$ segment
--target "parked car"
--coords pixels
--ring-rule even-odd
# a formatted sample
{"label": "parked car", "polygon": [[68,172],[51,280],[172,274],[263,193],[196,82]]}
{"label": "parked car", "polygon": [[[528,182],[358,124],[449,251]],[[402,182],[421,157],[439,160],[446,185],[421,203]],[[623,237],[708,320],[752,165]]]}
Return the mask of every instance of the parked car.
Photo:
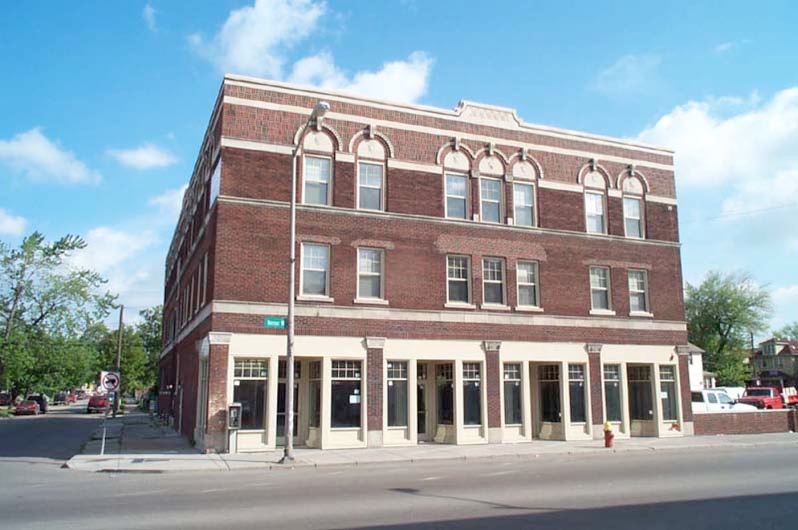
{"label": "parked car", "polygon": [[102,412],[106,410],[108,406],[108,402],[107,395],[101,394],[96,394],[90,398],[87,407],[87,413],[98,412]]}
{"label": "parked car", "polygon": [[716,389],[703,389],[705,390],[691,392],[692,397],[691,404],[693,413],[733,412],[739,412],[756,411],[757,407],[747,404],[737,403],[733,400],[723,391]]}
{"label": "parked car", "polygon": [[745,387],[716,387],[712,390],[717,390],[725,392],[732,400],[737,400],[742,397],[745,391]]}
{"label": "parked car", "polygon": [[781,388],[774,386],[764,386],[760,387],[748,387],[738,402],[749,404],[755,406],[759,409],[782,409],[788,407],[794,407],[798,406],[798,394],[795,388]]}
{"label": "parked car", "polygon": [[58,392],[56,393],[54,398],[52,404],[55,405],[67,404],[68,397],[68,393],[61,391],[63,392]]}
{"label": "parked car", "polygon": [[38,402],[33,400],[25,400],[17,405],[15,411],[15,415],[36,415],[40,413],[40,408]]}
{"label": "parked car", "polygon": [[39,405],[40,413],[45,414],[49,411],[49,397],[44,394],[34,394],[28,396],[27,400],[35,401]]}
{"label": "parked car", "polygon": [[11,405],[12,401],[11,394],[7,392],[0,392],[0,406],[7,406]]}

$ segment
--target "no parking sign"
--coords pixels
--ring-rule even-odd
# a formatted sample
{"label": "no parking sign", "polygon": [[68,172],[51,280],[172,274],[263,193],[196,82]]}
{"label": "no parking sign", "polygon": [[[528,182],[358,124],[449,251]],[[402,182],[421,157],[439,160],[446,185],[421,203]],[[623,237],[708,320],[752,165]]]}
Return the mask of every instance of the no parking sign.
{"label": "no parking sign", "polygon": [[107,392],[115,392],[119,390],[121,380],[119,372],[101,371],[100,383],[101,387]]}

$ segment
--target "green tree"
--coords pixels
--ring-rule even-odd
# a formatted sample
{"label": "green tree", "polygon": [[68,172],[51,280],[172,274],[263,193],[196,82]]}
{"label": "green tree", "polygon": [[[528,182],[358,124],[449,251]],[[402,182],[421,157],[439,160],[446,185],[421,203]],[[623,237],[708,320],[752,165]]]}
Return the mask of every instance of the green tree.
{"label": "green tree", "polygon": [[716,271],[710,271],[699,286],[687,285],[685,306],[689,340],[706,351],[704,359],[707,369],[717,372],[719,383],[723,385],[737,385],[743,383],[750,373],[744,362],[747,356],[751,333],[758,333],[767,330],[767,322],[772,310],[772,306],[769,291],[755,284],[747,273],[739,272],[726,274]]}
{"label": "green tree", "polygon": [[[149,377],[147,355],[144,349],[142,338],[133,326],[123,326],[122,348],[120,360],[120,370],[122,377],[121,392],[125,394],[131,391],[147,389],[153,384]],[[97,324],[91,328],[88,335],[95,345],[98,355],[98,363],[95,368],[95,379],[100,370],[114,370],[116,365],[116,358],[118,347],[118,330],[109,330],[102,324]]]}
{"label": "green tree", "polygon": [[772,332],[775,337],[779,338],[783,338],[790,337],[798,340],[798,320],[793,322],[785,325],[781,328]]}
{"label": "green tree", "polygon": [[151,382],[150,386],[156,385],[159,372],[159,367],[160,355],[162,344],[162,317],[163,309],[161,304],[141,311],[140,312],[141,321],[137,324],[136,329],[141,338],[143,347],[148,359],[146,380]]}

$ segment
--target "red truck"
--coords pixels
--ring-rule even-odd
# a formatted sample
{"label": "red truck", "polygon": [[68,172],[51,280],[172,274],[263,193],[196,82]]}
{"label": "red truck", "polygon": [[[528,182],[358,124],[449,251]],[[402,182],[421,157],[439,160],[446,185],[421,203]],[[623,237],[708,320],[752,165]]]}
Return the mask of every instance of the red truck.
{"label": "red truck", "polygon": [[795,388],[791,387],[782,388],[778,386],[760,386],[758,387],[747,387],[742,397],[736,401],[756,406],[759,409],[782,409],[788,407],[794,407],[798,406],[798,392]]}

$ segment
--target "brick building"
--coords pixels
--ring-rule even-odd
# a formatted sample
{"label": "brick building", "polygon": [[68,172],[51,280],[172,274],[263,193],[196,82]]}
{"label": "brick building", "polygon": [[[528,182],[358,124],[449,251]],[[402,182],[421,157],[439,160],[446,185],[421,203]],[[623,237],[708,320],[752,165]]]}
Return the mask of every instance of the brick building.
{"label": "brick building", "polygon": [[[176,428],[208,450],[258,451],[281,445],[285,418],[285,330],[265,329],[265,317],[286,315],[288,290],[289,210],[292,163],[298,164],[297,208],[295,444],[318,448],[414,445],[423,441],[454,444],[520,442],[538,439],[592,439],[602,436],[602,424],[609,420],[618,436],[681,436],[692,432],[680,256],[672,151],[622,140],[524,123],[513,110],[464,101],[453,110],[392,103],[228,74],[224,79],[193,173],[166,262],[164,346],[161,359],[161,409],[172,415]],[[233,401],[242,403],[243,425],[235,447],[229,447],[225,411]],[[322,99],[331,105],[325,118],[305,128],[311,109]]]}

